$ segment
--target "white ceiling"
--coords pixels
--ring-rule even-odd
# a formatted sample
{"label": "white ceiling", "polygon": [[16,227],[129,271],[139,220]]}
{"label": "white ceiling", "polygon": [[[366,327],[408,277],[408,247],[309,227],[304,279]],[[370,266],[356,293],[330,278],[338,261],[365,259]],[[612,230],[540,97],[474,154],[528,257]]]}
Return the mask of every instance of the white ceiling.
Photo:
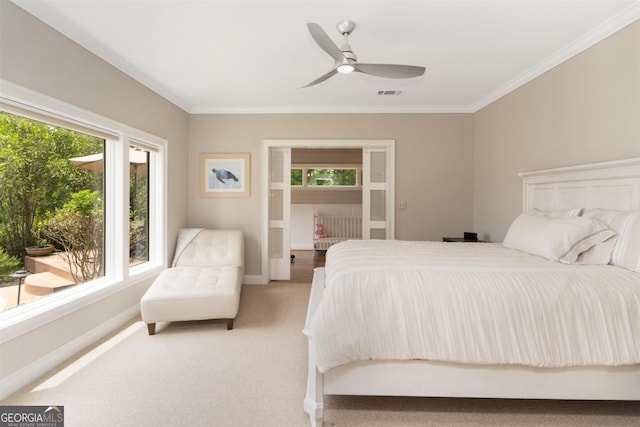
{"label": "white ceiling", "polygon": [[[18,5],[190,113],[275,112],[473,112],[523,84],[637,19],[640,15],[640,2],[636,0],[552,0],[400,1],[327,1],[211,0],[207,1],[149,0],[13,0]],[[425,76],[405,80],[378,78],[357,73],[335,76],[317,86],[301,88],[332,68],[333,60],[311,39],[306,22],[318,22],[339,47],[343,39],[334,26],[341,19],[355,20],[357,26],[349,40],[360,62],[389,63],[426,66]],[[378,90],[401,90],[399,96],[378,96]]]}

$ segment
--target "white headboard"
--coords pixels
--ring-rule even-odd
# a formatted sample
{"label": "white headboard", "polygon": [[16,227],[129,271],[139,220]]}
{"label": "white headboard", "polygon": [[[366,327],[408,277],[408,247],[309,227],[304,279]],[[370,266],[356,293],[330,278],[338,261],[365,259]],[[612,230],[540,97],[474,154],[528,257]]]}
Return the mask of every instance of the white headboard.
{"label": "white headboard", "polygon": [[545,210],[561,210],[582,207],[588,209],[600,208],[626,211],[635,210],[640,210],[640,157],[622,160],[589,164],[553,169],[529,172],[519,174],[523,179],[523,212],[528,212],[534,208]]}

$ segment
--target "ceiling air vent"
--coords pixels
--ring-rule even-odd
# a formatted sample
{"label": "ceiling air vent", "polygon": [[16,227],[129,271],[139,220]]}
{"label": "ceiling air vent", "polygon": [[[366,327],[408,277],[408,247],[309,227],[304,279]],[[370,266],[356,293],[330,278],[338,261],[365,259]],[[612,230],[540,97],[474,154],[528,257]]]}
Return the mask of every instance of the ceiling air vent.
{"label": "ceiling air vent", "polygon": [[390,95],[399,95],[403,92],[399,90],[379,90],[377,93],[377,95],[387,96]]}

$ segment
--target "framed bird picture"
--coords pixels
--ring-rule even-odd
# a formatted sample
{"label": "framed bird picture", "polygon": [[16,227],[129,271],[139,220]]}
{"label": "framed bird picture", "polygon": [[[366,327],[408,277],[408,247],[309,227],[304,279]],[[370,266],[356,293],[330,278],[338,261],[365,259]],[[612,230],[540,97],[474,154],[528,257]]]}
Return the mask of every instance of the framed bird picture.
{"label": "framed bird picture", "polygon": [[250,193],[250,153],[201,153],[200,158],[201,168],[200,172],[201,190],[201,197],[249,197]]}

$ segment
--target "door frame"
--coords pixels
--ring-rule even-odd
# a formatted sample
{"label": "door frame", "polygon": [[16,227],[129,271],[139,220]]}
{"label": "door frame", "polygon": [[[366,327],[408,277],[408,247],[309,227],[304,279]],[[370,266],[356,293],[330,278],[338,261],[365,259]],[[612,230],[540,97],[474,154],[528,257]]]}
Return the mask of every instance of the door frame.
{"label": "door frame", "polygon": [[[261,284],[268,284],[270,280],[269,239],[269,155],[271,148],[291,148],[324,149],[357,148],[364,149],[368,148],[385,149],[388,157],[389,176],[387,205],[389,234],[389,239],[395,239],[395,140],[386,139],[382,140],[366,139],[262,139],[262,158],[261,189],[262,193],[261,204],[261,233],[262,237],[261,256]],[[290,205],[285,208],[290,210]]]}

